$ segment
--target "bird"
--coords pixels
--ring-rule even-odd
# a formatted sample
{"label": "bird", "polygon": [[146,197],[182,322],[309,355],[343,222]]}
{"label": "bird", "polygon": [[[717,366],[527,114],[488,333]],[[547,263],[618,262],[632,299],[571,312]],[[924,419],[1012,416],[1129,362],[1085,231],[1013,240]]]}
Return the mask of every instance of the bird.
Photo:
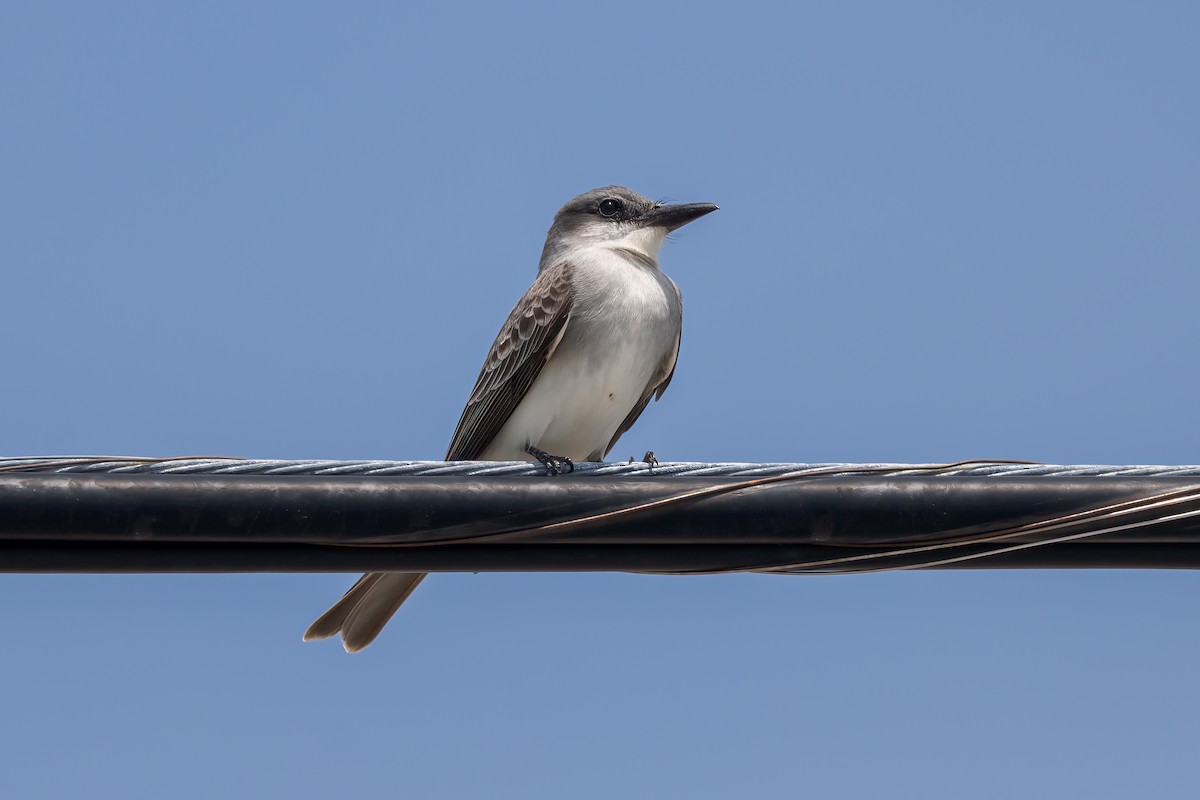
{"label": "bird", "polygon": [[[651,399],[660,399],[674,376],[682,331],[682,296],[676,284],[659,269],[658,254],[669,233],[719,208],[711,203],[665,204],[620,186],[606,186],[577,195],[558,211],[547,234],[535,280],[510,313],[491,346],[448,448],[445,460],[538,460],[550,475],[573,471],[575,461],[601,461],[644,411]],[[340,634],[346,652],[356,652],[370,644],[426,575],[422,573],[366,573],[304,633],[304,642]]]}

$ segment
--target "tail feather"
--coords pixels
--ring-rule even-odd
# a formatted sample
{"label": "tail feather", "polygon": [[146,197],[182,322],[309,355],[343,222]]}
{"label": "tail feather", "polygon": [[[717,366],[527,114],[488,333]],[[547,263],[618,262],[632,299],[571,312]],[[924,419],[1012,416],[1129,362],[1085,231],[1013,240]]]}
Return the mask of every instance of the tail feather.
{"label": "tail feather", "polygon": [[331,637],[340,632],[347,617],[364,595],[382,577],[382,573],[368,573],[361,576],[339,600],[307,628],[303,636],[304,642]]}
{"label": "tail feather", "polygon": [[391,617],[425,577],[425,573],[366,573],[345,594],[342,598],[312,624],[303,635],[304,642],[329,637],[340,632],[345,650],[355,652],[367,646],[375,639]]}

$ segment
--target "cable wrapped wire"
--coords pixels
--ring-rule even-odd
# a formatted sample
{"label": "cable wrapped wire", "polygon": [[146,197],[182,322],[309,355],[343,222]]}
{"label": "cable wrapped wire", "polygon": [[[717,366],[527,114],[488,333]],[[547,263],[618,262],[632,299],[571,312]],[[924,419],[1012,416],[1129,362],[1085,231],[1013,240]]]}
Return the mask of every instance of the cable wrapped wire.
{"label": "cable wrapped wire", "polygon": [[538,466],[520,462],[292,461],[221,458],[65,457],[0,458],[0,571],[328,571],[368,570],[441,571],[615,570],[677,574],[736,572],[828,574],[904,569],[1006,567],[1200,567],[1200,466],[1058,466],[1010,462],[962,462],[950,464],[581,464],[576,474],[547,478]]}

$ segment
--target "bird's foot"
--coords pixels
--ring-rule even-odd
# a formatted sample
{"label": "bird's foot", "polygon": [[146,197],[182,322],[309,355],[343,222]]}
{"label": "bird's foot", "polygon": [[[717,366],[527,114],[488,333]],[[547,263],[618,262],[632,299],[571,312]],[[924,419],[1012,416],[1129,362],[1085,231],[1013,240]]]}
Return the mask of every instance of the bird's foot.
{"label": "bird's foot", "polygon": [[659,465],[659,463],[653,451],[647,451],[641,460],[651,469]]}
{"label": "bird's foot", "polygon": [[525,452],[537,459],[546,469],[547,476],[554,476],[566,473],[570,473],[574,471],[574,463],[570,458],[557,456],[549,454],[531,445],[525,447]]}

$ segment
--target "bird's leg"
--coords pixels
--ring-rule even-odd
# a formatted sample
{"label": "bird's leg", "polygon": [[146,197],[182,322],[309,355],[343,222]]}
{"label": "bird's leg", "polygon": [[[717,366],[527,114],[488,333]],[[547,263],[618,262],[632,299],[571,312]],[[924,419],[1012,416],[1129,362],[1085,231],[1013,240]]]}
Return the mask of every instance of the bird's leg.
{"label": "bird's leg", "polygon": [[[574,471],[574,463],[570,458],[557,456],[549,454],[531,445],[526,445],[525,452],[537,459],[546,469],[548,476],[553,476]],[[562,469],[565,465],[566,469]]]}
{"label": "bird's leg", "polygon": [[653,451],[647,451],[643,457],[642,461],[651,469],[659,465],[659,463]]}

